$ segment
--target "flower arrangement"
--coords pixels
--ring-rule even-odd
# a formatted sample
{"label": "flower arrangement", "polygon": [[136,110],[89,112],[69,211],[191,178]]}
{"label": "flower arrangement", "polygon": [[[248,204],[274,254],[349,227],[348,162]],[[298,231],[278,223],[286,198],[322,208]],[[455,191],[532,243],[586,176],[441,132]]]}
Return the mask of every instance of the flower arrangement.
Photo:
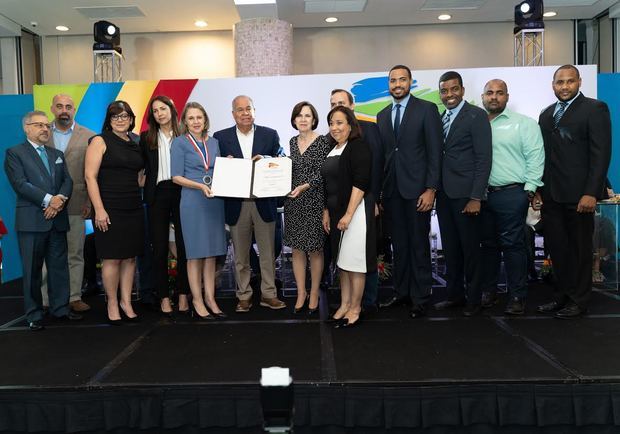
{"label": "flower arrangement", "polygon": [[544,280],[547,279],[551,278],[552,272],[552,263],[551,259],[547,257],[543,261],[542,266],[539,273],[540,278]]}
{"label": "flower arrangement", "polygon": [[377,257],[377,271],[379,278],[381,281],[385,281],[391,277],[392,273],[392,265],[386,262],[385,262],[383,253]]}

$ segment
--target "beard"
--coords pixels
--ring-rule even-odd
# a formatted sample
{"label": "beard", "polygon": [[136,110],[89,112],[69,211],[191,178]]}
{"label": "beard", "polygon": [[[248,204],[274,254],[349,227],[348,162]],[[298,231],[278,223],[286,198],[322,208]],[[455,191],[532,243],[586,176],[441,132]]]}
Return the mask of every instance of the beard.
{"label": "beard", "polygon": [[72,120],[68,115],[60,115],[56,120],[56,122],[60,125],[64,127],[70,127],[73,121]]}

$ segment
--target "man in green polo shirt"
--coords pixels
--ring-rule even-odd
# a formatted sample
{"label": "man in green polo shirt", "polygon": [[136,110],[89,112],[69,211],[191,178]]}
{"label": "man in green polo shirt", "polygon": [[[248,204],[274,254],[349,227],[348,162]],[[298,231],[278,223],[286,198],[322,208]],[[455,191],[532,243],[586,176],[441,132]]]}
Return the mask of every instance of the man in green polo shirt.
{"label": "man in green polo shirt", "polygon": [[504,313],[510,315],[522,315],[525,311],[525,300],[527,293],[527,252],[524,239],[527,210],[530,204],[536,209],[540,209],[540,205],[534,201],[536,189],[541,185],[544,166],[544,148],[542,135],[539,127],[534,119],[506,109],[509,98],[506,82],[495,78],[486,84],[482,96],[483,105],[488,114],[492,132],[492,167],[489,179],[488,196],[482,208],[482,255],[484,267],[482,307],[490,307],[497,303],[496,290],[497,286],[501,251],[504,260],[509,298]]}

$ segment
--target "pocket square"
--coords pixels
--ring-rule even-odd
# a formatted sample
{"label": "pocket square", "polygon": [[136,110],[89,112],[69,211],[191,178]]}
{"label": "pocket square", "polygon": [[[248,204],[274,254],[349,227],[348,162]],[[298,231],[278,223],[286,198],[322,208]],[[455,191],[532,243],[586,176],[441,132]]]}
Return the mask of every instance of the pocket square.
{"label": "pocket square", "polygon": [[56,161],[55,160],[55,164],[62,164],[63,162],[62,158],[58,157]]}

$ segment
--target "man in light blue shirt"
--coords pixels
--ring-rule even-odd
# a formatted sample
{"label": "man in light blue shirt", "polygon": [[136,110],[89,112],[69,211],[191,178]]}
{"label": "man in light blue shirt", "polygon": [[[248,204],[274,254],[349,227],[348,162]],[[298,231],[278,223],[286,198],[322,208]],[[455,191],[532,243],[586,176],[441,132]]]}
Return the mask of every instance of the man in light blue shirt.
{"label": "man in light blue shirt", "polygon": [[536,209],[540,209],[540,204],[534,201],[536,189],[541,185],[544,166],[544,149],[541,131],[535,120],[506,109],[509,98],[506,82],[495,78],[486,84],[481,99],[491,122],[493,153],[491,174],[489,178],[488,197],[482,208],[482,259],[485,266],[485,275],[483,279],[483,307],[489,307],[497,303],[496,290],[497,286],[501,251],[505,266],[509,299],[504,312],[509,315],[522,315],[525,311],[525,300],[527,293],[527,251],[525,243],[525,226],[527,211],[530,204]]}

